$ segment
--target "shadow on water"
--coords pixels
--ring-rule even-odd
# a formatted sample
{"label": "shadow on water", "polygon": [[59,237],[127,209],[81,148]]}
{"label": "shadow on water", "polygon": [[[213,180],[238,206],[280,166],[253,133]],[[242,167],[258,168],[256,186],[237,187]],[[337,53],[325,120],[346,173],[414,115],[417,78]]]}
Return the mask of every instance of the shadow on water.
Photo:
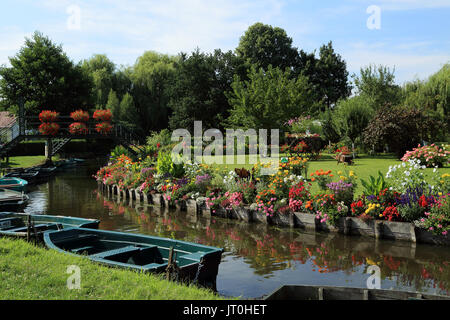
{"label": "shadow on water", "polygon": [[100,229],[141,233],[189,241],[225,248],[217,279],[217,288],[219,293],[226,296],[241,296],[247,298],[260,297],[271,292],[283,284],[328,285],[359,287],[366,287],[369,276],[367,270],[370,265],[378,265],[381,271],[381,289],[390,288],[441,294],[450,294],[450,249],[443,247],[372,239],[360,237],[348,237],[338,234],[306,233],[298,229],[278,228],[261,224],[251,224],[214,217],[210,218],[149,206],[133,201],[119,201],[115,198],[108,198],[97,191],[97,185],[92,175],[102,163],[93,163],[71,169],[57,176],[47,183],[30,189],[31,201],[25,212],[31,212],[94,218],[101,220]]}

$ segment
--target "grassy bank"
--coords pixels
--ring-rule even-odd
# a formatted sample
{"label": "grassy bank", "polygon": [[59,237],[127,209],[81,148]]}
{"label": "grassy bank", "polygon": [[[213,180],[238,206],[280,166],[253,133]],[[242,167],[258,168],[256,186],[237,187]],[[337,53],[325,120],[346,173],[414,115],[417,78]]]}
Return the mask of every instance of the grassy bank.
{"label": "grassy bank", "polygon": [[[11,157],[9,158],[9,162],[3,161],[1,163],[1,168],[17,168],[24,167],[22,168],[30,167],[42,164],[45,162],[46,158],[44,155],[40,155],[36,156],[17,156]],[[51,158],[55,161],[59,159],[58,155]]]}
{"label": "grassy bank", "polygon": [[[99,299],[104,300],[113,299],[136,300],[148,299],[155,300],[195,300],[202,299],[209,300],[221,298],[210,291],[192,285],[188,286],[167,281],[156,275],[146,274],[125,270],[106,267],[94,263],[85,258],[67,255],[30,244],[22,240],[16,240],[0,238],[0,299],[28,300],[43,299]],[[81,271],[81,288],[69,290],[67,286],[67,280],[72,275],[67,273],[67,267],[75,264]]]}

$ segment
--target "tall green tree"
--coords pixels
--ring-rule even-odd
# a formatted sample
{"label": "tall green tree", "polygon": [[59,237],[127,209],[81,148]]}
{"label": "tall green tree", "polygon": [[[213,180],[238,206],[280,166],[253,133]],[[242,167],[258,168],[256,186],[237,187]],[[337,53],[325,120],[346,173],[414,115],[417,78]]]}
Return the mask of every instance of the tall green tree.
{"label": "tall green tree", "polygon": [[138,120],[138,124],[144,134],[148,134],[152,130],[160,130],[167,127],[170,114],[169,102],[171,85],[175,78],[175,66],[177,59],[176,57],[158,53],[153,51],[147,51],[137,59],[130,76],[133,84],[130,92],[133,98],[135,108],[139,116]]}
{"label": "tall green tree", "polygon": [[289,37],[284,29],[278,27],[274,27],[258,22],[249,27],[242,37],[236,50],[237,55],[250,63],[255,65],[259,68],[267,69],[269,65],[280,68],[282,70],[289,68],[293,69],[296,68],[299,62],[299,54],[296,48],[292,45],[292,38]]}
{"label": "tall green tree", "polygon": [[310,84],[305,76],[300,76],[296,79],[292,79],[290,69],[283,71],[278,68],[272,68],[270,65],[266,71],[261,68],[258,70],[253,65],[248,74],[249,80],[243,81],[236,76],[232,84],[233,91],[228,94],[230,103],[232,107],[229,123],[238,127],[260,129],[282,128],[285,122],[291,118],[296,117],[309,112],[312,104],[312,93]]}
{"label": "tall green tree", "polygon": [[107,108],[111,110],[113,117],[114,120],[119,120],[121,119],[121,115],[120,102],[115,91],[111,89],[109,93],[107,102],[106,104]]}
{"label": "tall green tree", "polygon": [[344,99],[350,96],[352,87],[348,82],[348,73],[346,63],[339,54],[337,54],[332,46],[332,42],[331,41],[326,45],[321,46],[319,53],[319,58],[315,63],[316,75],[310,80],[316,84],[316,89],[320,96],[319,99],[329,108],[337,103],[340,99]]}
{"label": "tall green tree", "polygon": [[39,32],[35,32],[31,38],[26,38],[24,45],[17,54],[9,59],[11,67],[4,66],[0,67],[0,99],[3,105],[7,106],[15,113],[20,100],[24,100],[27,114],[37,114],[43,109],[51,109],[67,114],[78,108],[86,107],[90,101],[90,93],[91,81],[83,72],[80,65],[73,63],[64,52],[61,46],[53,43],[50,39]]}
{"label": "tall green tree", "polygon": [[202,121],[204,128],[222,128],[221,123],[228,118],[230,106],[225,93],[231,90],[231,85],[234,74],[243,74],[244,69],[242,60],[230,51],[226,52],[219,50],[215,50],[214,53],[204,53],[197,49],[189,55],[185,54],[181,54],[179,63],[177,65],[176,75],[171,92],[172,96],[170,103],[173,112],[170,118],[170,125],[172,129],[181,128],[185,128],[192,131],[194,121]]}
{"label": "tall green tree", "polygon": [[357,90],[357,94],[365,97],[370,107],[376,111],[386,104],[397,105],[401,102],[402,98],[401,88],[395,82],[395,70],[391,70],[386,66],[379,65],[378,67],[374,65],[370,65],[360,69],[360,76],[353,75],[355,85]]}
{"label": "tall green tree", "polygon": [[368,104],[364,96],[356,96],[354,97],[340,101],[337,107],[337,112],[341,121],[341,133],[345,134],[354,144],[357,139],[361,137],[364,131],[368,125],[374,114],[373,110]]}
{"label": "tall green tree", "polygon": [[91,77],[93,86],[91,90],[92,98],[93,103],[96,109],[100,109],[105,107],[107,103],[111,90],[114,90],[115,64],[106,57],[108,56],[101,54],[95,54],[89,59],[82,61],[82,67],[85,73]]}

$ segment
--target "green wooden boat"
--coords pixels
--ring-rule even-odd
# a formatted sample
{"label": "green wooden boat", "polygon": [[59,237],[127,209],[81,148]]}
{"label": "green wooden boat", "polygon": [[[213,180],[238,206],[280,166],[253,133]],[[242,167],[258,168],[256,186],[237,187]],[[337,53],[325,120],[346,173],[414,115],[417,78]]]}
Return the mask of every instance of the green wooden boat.
{"label": "green wooden boat", "polygon": [[14,177],[4,177],[0,178],[0,187],[3,188],[17,191],[22,192],[22,191],[26,191],[26,185],[27,187],[28,183],[26,180]]}
{"label": "green wooden boat", "polygon": [[[27,237],[28,230],[31,234],[31,235],[41,241],[43,233],[48,230],[59,230],[67,228],[81,227],[86,228],[93,228],[97,229],[100,222],[99,220],[74,217],[60,216],[21,213],[9,212],[0,212],[0,236],[23,237]],[[28,228],[29,222],[31,222],[30,228]]]}
{"label": "green wooden boat", "polygon": [[137,234],[79,228],[73,228],[60,231],[49,231],[43,234],[46,247],[74,255],[83,255],[93,261],[114,267],[127,268],[147,272],[153,272],[157,273],[164,272],[168,266],[170,252],[172,247],[175,262],[178,268],[177,274],[179,279],[197,282],[216,291],[216,279],[223,249],[194,243],[159,237]]}
{"label": "green wooden boat", "polygon": [[22,210],[27,204],[30,197],[22,192],[20,192],[3,188],[0,188],[0,211],[13,211],[17,212]]}
{"label": "green wooden boat", "polygon": [[395,290],[375,289],[355,288],[349,287],[327,286],[288,285],[284,285],[279,288],[263,299],[266,300],[450,300],[450,296],[438,295],[416,292]]}

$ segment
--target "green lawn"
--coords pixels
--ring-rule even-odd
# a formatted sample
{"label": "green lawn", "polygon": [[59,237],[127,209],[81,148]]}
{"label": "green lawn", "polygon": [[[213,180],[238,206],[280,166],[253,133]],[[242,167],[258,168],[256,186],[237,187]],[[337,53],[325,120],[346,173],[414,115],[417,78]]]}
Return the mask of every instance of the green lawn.
{"label": "green lawn", "polygon": [[[331,170],[335,176],[335,180],[337,180],[337,172],[346,170],[348,171],[353,170],[358,179],[358,185],[355,192],[358,195],[362,193],[363,188],[359,180],[360,179],[368,180],[369,176],[378,177],[378,171],[381,171],[385,175],[391,165],[396,165],[402,162],[392,155],[386,155],[372,156],[362,155],[355,160],[353,165],[347,166],[343,164],[339,164],[330,155],[324,154],[320,160],[309,162],[308,173],[311,173],[317,170],[323,169],[324,171]],[[237,161],[231,164],[226,164],[224,159],[224,164],[214,164],[212,165],[220,170],[234,170],[234,168],[245,168],[250,169],[253,165],[249,163],[248,156],[246,156],[246,160],[244,164],[236,164]],[[439,168],[439,174],[450,173],[450,167]],[[320,191],[315,183],[311,191],[314,193]],[[431,173],[433,169],[428,167],[425,174],[427,175]]]}
{"label": "green lawn", "polygon": [[[140,300],[144,299],[165,300],[196,300],[201,299],[206,300],[223,299],[208,290],[192,286],[166,281],[159,276],[103,266],[94,263],[85,258],[68,255],[33,245],[22,240],[15,240],[0,238],[0,300],[6,300],[69,299],[109,299]],[[67,268],[72,265],[80,267],[80,289],[67,289],[68,278],[72,275],[67,273]]]}
{"label": "green lawn", "polygon": [[2,161],[1,164],[1,168],[6,168],[29,167],[41,164],[46,161],[44,160],[47,158],[43,155],[38,155],[40,156],[20,156],[10,157],[9,159],[9,163],[6,163],[6,161]]}

